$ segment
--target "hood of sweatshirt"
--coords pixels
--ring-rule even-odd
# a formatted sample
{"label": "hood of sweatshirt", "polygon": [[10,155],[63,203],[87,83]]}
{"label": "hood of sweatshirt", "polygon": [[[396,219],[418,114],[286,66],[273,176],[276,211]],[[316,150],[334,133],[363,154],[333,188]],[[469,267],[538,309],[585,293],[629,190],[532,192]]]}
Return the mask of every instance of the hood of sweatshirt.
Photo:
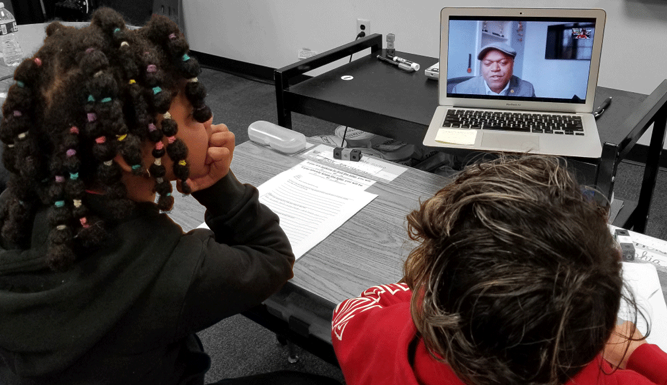
{"label": "hood of sweatshirt", "polygon": [[0,247],[0,359],[15,373],[21,376],[38,376],[59,372],[73,363],[106,335],[156,278],[177,244],[182,230],[166,214],[161,214],[153,203],[138,203],[133,213],[118,226],[108,229],[109,237],[104,244],[81,255],[70,269],[64,272],[55,272],[46,267],[45,260],[49,228],[45,209],[38,213],[33,224],[30,249],[17,249],[10,246]]}

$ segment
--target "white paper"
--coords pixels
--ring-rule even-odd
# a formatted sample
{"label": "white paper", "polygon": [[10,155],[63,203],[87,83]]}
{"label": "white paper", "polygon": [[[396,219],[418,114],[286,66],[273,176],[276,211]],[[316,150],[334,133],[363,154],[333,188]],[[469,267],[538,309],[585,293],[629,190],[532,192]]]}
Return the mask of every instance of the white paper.
{"label": "white paper", "polygon": [[[654,265],[660,271],[667,273],[667,241],[632,231],[628,231],[635,248],[635,261],[640,262],[648,262]],[[608,225],[613,235],[615,230],[620,228],[612,225]]]}
{"label": "white paper", "polygon": [[475,143],[477,132],[477,130],[471,129],[451,129],[441,128],[436,135],[435,141],[445,143],[467,145],[472,145]]}
{"label": "white paper", "polygon": [[304,173],[320,177],[343,186],[352,188],[356,187],[365,190],[376,182],[374,180],[361,176],[353,174],[307,160],[295,166],[288,171],[296,173]]}
{"label": "white paper", "polygon": [[[259,200],[279,216],[281,225],[289,240],[296,258],[300,258],[309,250],[323,240],[355,214],[373,200],[377,195],[363,191],[376,182],[375,181],[306,160],[286,171],[277,175],[258,187],[260,195]],[[197,228],[208,228],[205,222]]]}
{"label": "white paper", "polygon": [[258,187],[260,194],[260,202],[272,209],[280,217],[280,224],[289,239],[296,258],[300,258],[309,250],[323,240],[376,197],[377,195],[364,191],[355,184],[347,184],[341,179],[337,181],[332,181],[312,173],[306,167],[295,167],[276,176]]}
{"label": "white paper", "polygon": [[[647,338],[647,342],[658,345],[662,350],[667,352],[667,308],[656,268],[653,264],[647,263],[635,263],[623,262],[623,280],[628,283],[631,288],[638,306],[643,314],[649,319],[651,327],[650,333]],[[634,317],[629,312],[629,307],[623,300],[617,317],[625,320],[634,321]],[[639,315],[636,324],[642,334],[646,334],[647,326],[646,321]]]}
{"label": "white paper", "polygon": [[358,162],[343,160],[338,160],[333,158],[333,148],[329,146],[321,144],[303,155],[304,158],[316,160],[330,164],[339,166],[354,172],[359,171],[381,178],[387,181],[392,181],[406,170],[407,168],[378,158],[367,156],[363,156]]}

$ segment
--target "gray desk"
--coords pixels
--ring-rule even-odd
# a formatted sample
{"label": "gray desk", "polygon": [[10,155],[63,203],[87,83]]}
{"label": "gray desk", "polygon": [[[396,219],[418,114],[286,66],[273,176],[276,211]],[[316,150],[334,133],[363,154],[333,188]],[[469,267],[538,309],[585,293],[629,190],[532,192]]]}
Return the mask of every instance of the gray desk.
{"label": "gray desk", "polygon": [[[397,282],[402,276],[402,263],[414,245],[408,240],[405,217],[411,211],[418,208],[419,201],[430,197],[451,180],[440,176],[408,167],[396,180],[390,183],[371,177],[378,182],[366,190],[379,196],[295,263],[294,278],[278,293],[269,299],[259,311],[245,315],[278,333],[288,335],[289,339],[305,347],[327,360],[335,364],[335,357],[331,348],[330,331],[331,314],[336,304],[348,298],[355,297],[369,287],[379,284]],[[299,155],[287,156],[249,141],[237,146],[231,168],[240,181],[258,186],[279,173],[290,168],[303,160]],[[176,201],[171,217],[187,231],[200,225],[204,219],[204,209],[191,197],[185,197],[175,194]],[[664,294],[667,298],[667,269],[659,272]]]}

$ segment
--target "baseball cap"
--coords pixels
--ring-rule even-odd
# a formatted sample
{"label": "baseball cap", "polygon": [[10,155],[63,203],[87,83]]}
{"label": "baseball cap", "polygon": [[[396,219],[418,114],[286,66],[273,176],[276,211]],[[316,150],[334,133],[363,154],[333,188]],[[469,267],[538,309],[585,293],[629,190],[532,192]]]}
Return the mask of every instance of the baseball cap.
{"label": "baseball cap", "polygon": [[493,49],[498,50],[514,58],[517,54],[515,50],[510,46],[506,44],[498,42],[494,42],[487,45],[482,48],[477,56],[478,60],[482,60],[488,51]]}

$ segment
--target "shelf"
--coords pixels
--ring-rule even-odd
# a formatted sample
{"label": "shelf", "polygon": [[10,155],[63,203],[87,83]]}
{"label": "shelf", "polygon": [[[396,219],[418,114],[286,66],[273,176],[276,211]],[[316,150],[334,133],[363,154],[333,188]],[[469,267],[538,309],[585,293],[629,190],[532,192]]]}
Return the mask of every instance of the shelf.
{"label": "shelf", "polygon": [[494,39],[506,41],[508,40],[508,38],[504,36],[500,36],[493,33],[487,32],[482,31],[482,33],[483,37],[488,38],[496,38]]}

